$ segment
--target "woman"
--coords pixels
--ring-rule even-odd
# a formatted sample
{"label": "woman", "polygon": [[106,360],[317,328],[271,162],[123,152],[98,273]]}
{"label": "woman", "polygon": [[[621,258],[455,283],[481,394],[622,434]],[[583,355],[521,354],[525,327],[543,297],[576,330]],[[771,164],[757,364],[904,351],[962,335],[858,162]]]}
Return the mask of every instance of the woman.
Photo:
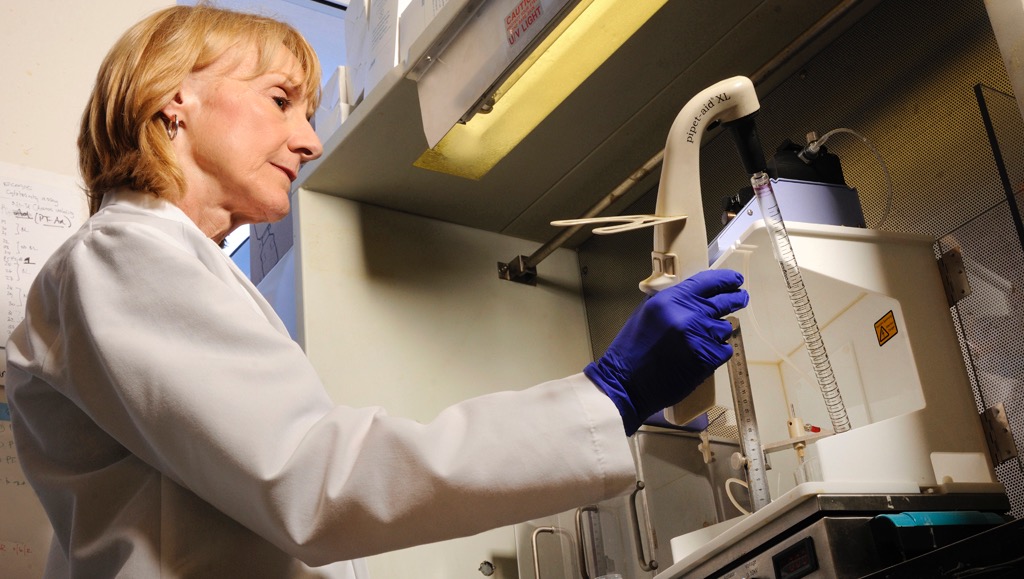
{"label": "woman", "polygon": [[25,320],[8,342],[8,388],[19,458],[56,531],[47,565],[47,577],[350,577],[355,571],[347,559],[472,533],[561,511],[621,494],[633,487],[634,467],[625,438],[650,414],[681,399],[729,356],[727,323],[717,319],[747,303],[738,273],[705,272],[646,302],[602,358],[582,374],[524,390],[485,396],[453,406],[427,425],[392,417],[375,408],[357,409],[332,405],[312,367],[259,293],[217,246],[237,226],[280,219],[288,210],[288,192],[301,164],[319,156],[322,148],[308,122],[318,97],[319,66],[312,50],[295,30],[271,20],[204,7],[178,7],[158,12],[130,29],[105,58],[83,120],[78,148],[93,215],[50,259],[31,289]]}

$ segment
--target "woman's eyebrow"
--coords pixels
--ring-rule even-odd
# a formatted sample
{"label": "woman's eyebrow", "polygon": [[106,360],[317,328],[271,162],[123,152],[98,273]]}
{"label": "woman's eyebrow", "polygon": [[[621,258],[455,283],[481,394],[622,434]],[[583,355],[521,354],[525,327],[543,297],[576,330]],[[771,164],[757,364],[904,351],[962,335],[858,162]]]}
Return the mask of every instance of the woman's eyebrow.
{"label": "woman's eyebrow", "polygon": [[283,80],[278,83],[290,96],[303,96],[305,92],[305,83],[302,79],[295,76],[282,73],[277,73]]}

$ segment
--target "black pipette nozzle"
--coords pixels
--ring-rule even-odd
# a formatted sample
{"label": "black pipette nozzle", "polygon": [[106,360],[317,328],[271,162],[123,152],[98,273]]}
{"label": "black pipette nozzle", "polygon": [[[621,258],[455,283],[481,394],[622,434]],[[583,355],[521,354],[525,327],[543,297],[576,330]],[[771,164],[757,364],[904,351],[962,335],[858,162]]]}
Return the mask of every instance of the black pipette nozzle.
{"label": "black pipette nozzle", "polygon": [[767,165],[757,130],[755,120],[756,112],[726,123],[731,134],[745,171],[748,175],[754,175],[755,173],[767,171]]}

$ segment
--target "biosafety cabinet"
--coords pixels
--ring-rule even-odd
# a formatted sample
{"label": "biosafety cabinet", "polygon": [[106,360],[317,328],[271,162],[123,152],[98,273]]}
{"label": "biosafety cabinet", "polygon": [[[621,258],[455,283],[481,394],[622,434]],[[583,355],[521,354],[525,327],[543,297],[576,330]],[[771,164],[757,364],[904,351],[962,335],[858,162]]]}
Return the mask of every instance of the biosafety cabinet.
{"label": "biosafety cabinet", "polygon": [[[666,138],[681,109],[700,91],[734,75],[750,78],[761,104],[754,119],[766,157],[808,143],[806,133],[850,129],[829,137],[826,151],[841,163],[842,183],[823,188],[854,194],[863,222],[838,222],[801,213],[812,202],[778,178],[773,183],[851,428],[838,431],[826,409],[763,217],[759,216],[729,131],[713,123],[698,141],[700,206],[709,265],[745,273],[752,305],[735,316],[735,341],[745,360],[720,368],[704,418],[711,428],[648,425],[632,439],[639,484],[632,495],[474,537],[372,557],[372,576],[662,578],[720,576],[864,576],[883,565],[900,565],[931,548],[983,536],[978,553],[1005,540],[979,534],[1024,517],[1024,480],[1014,446],[1021,427],[1022,259],[1017,184],[1024,181],[1024,129],[984,2],[753,1],[707,4],[660,2],[584,79],[485,170],[469,176],[440,168],[431,155],[451,152],[428,136],[422,119],[424,65],[443,66],[474,17],[498,3],[449,0],[395,66],[363,98],[325,143],[325,154],[301,173],[292,222],[257,230],[253,272],[265,287],[295,284],[278,303],[295,309],[295,333],[327,383],[371,385],[332,392],[340,403],[378,405],[425,421],[446,405],[488,389],[516,389],[576,372],[602,352],[642,298],[636,283],[651,274],[652,233],[647,229],[608,236],[552,228],[551,220],[655,213]],[[455,123],[465,133],[480,119],[529,108],[502,104],[501,69]],[[747,384],[758,429],[760,456],[744,449],[745,425],[732,386]],[[595,1],[551,3],[567,10],[588,4],[627,17]],[[791,182],[816,184],[818,176],[801,173]],[[407,390],[412,378],[428,396]],[[610,34],[597,25],[586,37]]]}

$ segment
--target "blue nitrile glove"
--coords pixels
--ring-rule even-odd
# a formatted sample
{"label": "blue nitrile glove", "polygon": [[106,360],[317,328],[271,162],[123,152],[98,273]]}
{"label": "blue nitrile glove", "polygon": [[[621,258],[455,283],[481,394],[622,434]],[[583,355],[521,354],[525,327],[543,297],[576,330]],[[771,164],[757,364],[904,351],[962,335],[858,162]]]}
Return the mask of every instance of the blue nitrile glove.
{"label": "blue nitrile glove", "polygon": [[634,434],[645,418],[682,400],[732,356],[732,346],[725,343],[732,331],[730,323],[721,318],[747,305],[749,297],[745,290],[739,289],[744,279],[735,271],[722,269],[703,271],[649,298],[630,318],[601,358],[584,369],[584,373],[611,398],[620,411],[627,435]]}

